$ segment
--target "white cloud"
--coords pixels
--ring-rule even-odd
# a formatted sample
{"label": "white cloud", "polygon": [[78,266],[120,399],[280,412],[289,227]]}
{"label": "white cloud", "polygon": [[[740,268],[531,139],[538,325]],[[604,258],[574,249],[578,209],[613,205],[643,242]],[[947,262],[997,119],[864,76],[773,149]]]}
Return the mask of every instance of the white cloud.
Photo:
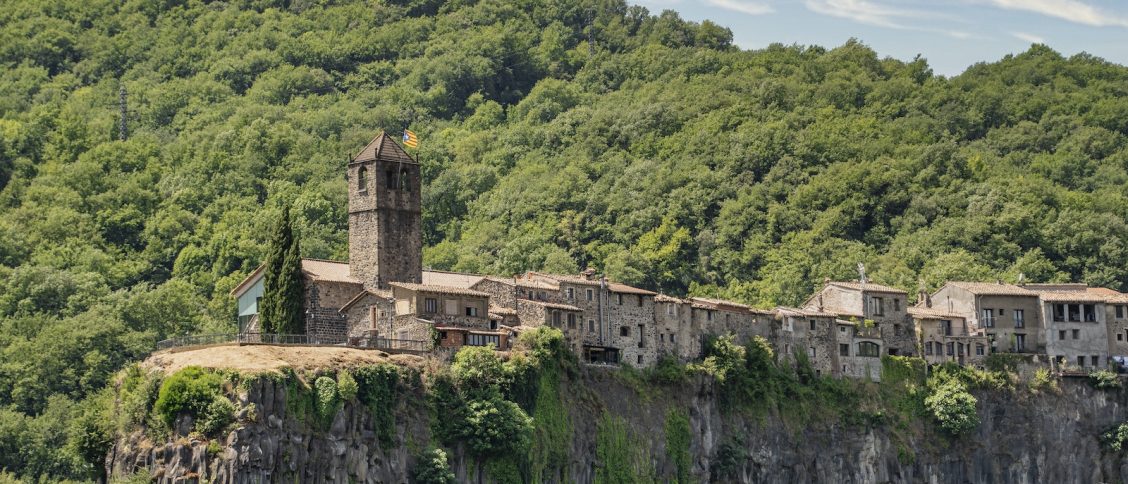
{"label": "white cloud", "polygon": [[769,4],[760,1],[740,0],[704,0],[704,3],[721,8],[750,15],[761,15],[771,13],[775,11]]}
{"label": "white cloud", "polygon": [[1036,35],[1022,32],[1012,31],[1010,35],[1025,42],[1035,44],[1045,44],[1045,38]]}
{"label": "white cloud", "polygon": [[1093,26],[1113,26],[1128,27],[1128,18],[1107,12],[1079,0],[987,0],[990,4],[1003,9],[1027,11],[1058,18],[1081,24]]}
{"label": "white cloud", "polygon": [[805,4],[808,9],[817,13],[848,19],[861,23],[884,27],[900,29],[910,28],[902,23],[900,19],[917,18],[925,15],[921,12],[897,9],[865,0],[806,0]]}

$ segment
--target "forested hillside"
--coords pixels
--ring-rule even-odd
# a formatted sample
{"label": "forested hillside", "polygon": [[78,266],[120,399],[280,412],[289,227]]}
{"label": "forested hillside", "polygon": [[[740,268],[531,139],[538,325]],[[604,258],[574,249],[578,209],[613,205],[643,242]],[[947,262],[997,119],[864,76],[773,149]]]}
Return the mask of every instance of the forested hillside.
{"label": "forested hillside", "polygon": [[[854,277],[857,262],[866,262],[871,278],[915,292],[920,280],[933,289],[944,279],[1075,280],[1128,290],[1128,69],[1086,55],[1064,58],[1044,45],[949,79],[933,75],[925,60],[883,59],[855,40],[835,48],[778,45],[746,52],[732,46],[730,31],[711,23],[695,24],[613,0],[561,1],[228,1],[4,0],[0,6],[0,466],[17,475],[86,478],[96,475],[97,417],[89,412],[113,372],[150,351],[157,340],[173,334],[233,330],[235,310],[227,292],[260,263],[282,206],[292,206],[305,257],[346,258],[345,161],[381,129],[397,133],[407,121],[420,136],[425,178],[425,264],[435,268],[502,274],[534,269],[568,272],[595,266],[618,280],[672,293],[714,294],[760,305],[796,304],[826,277]],[[120,141],[121,89],[125,90],[127,139]]]}

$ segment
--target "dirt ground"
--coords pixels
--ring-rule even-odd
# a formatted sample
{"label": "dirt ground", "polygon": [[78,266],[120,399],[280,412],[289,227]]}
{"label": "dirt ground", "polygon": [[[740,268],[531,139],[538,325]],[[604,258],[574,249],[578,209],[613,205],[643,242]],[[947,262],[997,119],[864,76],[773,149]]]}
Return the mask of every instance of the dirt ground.
{"label": "dirt ground", "polygon": [[263,345],[221,345],[178,351],[162,351],[153,354],[144,362],[145,366],[160,369],[169,374],[188,366],[197,366],[216,369],[231,369],[252,373],[276,371],[287,367],[300,371],[334,368],[348,368],[386,362],[407,366],[418,366],[424,363],[424,357],[412,355],[390,355],[382,351],[335,347],[272,346]]}

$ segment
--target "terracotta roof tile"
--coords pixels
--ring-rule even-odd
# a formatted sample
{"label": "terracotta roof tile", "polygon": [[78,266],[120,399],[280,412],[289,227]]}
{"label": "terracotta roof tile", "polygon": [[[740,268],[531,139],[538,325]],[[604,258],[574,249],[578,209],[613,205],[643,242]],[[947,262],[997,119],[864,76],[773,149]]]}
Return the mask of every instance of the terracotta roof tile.
{"label": "terracotta roof tile", "polygon": [[610,282],[609,281],[608,286],[609,291],[617,293],[633,294],[653,296],[658,294],[655,292],[630,286],[625,284]]}
{"label": "terracotta roof tile", "polygon": [[784,315],[804,317],[828,317],[833,318],[838,316],[834,314],[808,310],[797,308],[793,308],[780,306],[773,309],[773,311]]}
{"label": "terracotta roof tile", "polygon": [[1094,294],[1086,291],[1038,291],[1038,295],[1041,300],[1049,302],[1068,302],[1091,303],[1099,303],[1108,301],[1108,296],[1098,294]]}
{"label": "terracotta roof tile", "polygon": [[334,261],[315,259],[302,259],[302,269],[304,274],[312,280],[316,281],[337,282],[360,284],[360,281],[350,275],[349,263],[345,262]]}
{"label": "terracotta roof tile", "polygon": [[429,270],[426,270],[422,272],[422,284],[439,286],[454,287],[469,289],[483,280],[486,276],[476,274]]}
{"label": "terracotta roof tile", "polygon": [[750,310],[751,306],[746,305],[730,301],[720,299],[697,297],[691,297],[690,301],[694,303],[694,307],[699,307],[707,309],[714,309],[731,308],[737,310]]}
{"label": "terracotta roof tile", "polygon": [[868,282],[864,284],[859,282],[847,281],[832,281],[827,284],[854,290],[863,290],[873,292],[878,292],[902,294],[907,294],[906,291],[894,287]]}
{"label": "terracotta roof tile", "polygon": [[949,281],[944,285],[949,285],[960,288],[971,293],[979,295],[1014,296],[1037,296],[1037,293],[1013,284],[958,281]]}
{"label": "terracotta roof tile", "polygon": [[374,161],[378,159],[382,160],[409,163],[417,163],[414,159],[404,151],[402,147],[392,139],[392,137],[381,131],[369,144],[365,146],[357,156],[353,158],[352,162]]}
{"label": "terracotta roof tile", "polygon": [[575,306],[565,304],[553,303],[544,301],[526,300],[521,300],[521,302],[526,302],[535,304],[546,307],[546,308],[557,309],[576,312],[580,312],[584,311],[580,308]]}
{"label": "terracotta roof tile", "polygon": [[371,296],[386,299],[392,299],[391,291],[385,290],[372,290],[364,289],[346,303],[338,312],[344,312],[363,299],[367,296]]}
{"label": "terracotta roof tile", "polygon": [[481,297],[489,297],[489,293],[464,288],[444,286],[420,284],[395,282],[389,284],[394,287],[399,287],[407,290],[429,292],[443,294],[448,294],[463,295]]}

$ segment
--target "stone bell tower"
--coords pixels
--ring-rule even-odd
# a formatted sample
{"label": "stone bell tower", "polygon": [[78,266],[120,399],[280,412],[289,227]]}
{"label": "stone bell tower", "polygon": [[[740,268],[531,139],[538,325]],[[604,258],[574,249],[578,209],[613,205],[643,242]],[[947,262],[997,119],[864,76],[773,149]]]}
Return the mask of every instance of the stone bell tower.
{"label": "stone bell tower", "polygon": [[348,165],[349,207],[349,264],[352,277],[358,279],[369,289],[387,289],[390,282],[422,283],[421,186],[421,166],[390,137],[381,131]]}

